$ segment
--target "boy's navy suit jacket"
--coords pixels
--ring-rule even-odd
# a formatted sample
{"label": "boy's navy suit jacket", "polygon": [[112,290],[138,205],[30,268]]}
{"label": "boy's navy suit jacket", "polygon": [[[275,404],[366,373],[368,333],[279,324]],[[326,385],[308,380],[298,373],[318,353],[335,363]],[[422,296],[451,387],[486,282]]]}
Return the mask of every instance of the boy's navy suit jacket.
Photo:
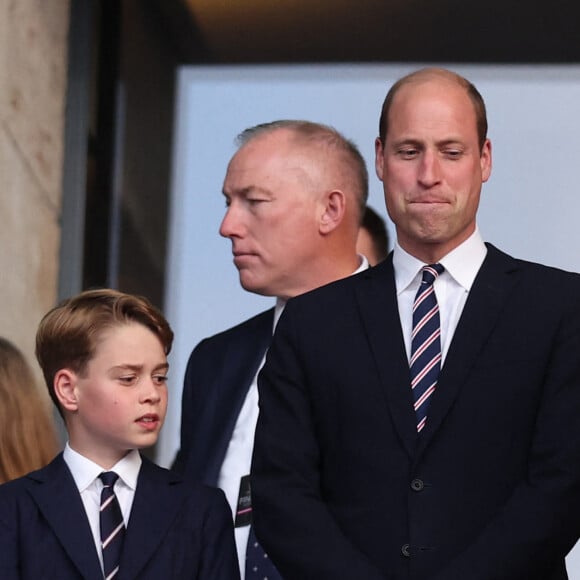
{"label": "boy's navy suit jacket", "polygon": [[[140,579],[164,579],[233,580],[239,578],[230,511],[221,491],[194,484],[143,458],[125,539],[118,580]],[[103,576],[94,541],[80,495],[63,457],[60,453],[47,467],[0,486],[0,578],[7,580],[23,579],[102,580]]]}

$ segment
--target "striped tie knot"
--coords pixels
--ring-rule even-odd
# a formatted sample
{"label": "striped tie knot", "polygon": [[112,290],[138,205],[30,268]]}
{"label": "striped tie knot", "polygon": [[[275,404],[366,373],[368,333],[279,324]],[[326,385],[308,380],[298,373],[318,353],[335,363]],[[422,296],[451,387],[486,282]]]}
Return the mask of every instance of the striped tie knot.
{"label": "striped tie knot", "polygon": [[119,477],[117,473],[109,471],[110,472],[102,472],[99,476],[102,482],[104,487],[108,487],[112,488]]}
{"label": "striped tie knot", "polygon": [[411,341],[411,354],[410,363],[411,385],[417,422],[417,431],[421,432],[425,425],[430,396],[434,393],[441,365],[440,321],[439,310],[433,284],[439,275],[444,271],[444,267],[438,263],[422,267],[422,280],[414,300]]}
{"label": "striped tie knot", "polygon": [[435,264],[427,265],[422,268],[422,284],[432,285],[438,276],[444,271],[444,267],[441,264],[437,263]]}

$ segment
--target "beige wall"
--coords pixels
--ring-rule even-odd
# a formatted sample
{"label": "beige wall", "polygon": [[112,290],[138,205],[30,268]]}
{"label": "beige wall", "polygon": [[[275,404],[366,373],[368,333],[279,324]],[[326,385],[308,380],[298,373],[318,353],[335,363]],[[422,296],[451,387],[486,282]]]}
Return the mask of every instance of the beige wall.
{"label": "beige wall", "polygon": [[0,323],[0,334],[11,340],[32,359],[34,348],[34,336],[39,319],[56,302],[60,231],[59,222],[61,195],[65,101],[67,74],[67,49],[69,0],[0,0]]}

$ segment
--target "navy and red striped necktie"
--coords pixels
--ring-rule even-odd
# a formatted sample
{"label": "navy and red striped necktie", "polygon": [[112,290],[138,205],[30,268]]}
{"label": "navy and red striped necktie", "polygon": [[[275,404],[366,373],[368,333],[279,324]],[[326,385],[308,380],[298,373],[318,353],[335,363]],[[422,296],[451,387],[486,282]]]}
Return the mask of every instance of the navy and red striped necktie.
{"label": "navy and red striped necktie", "polygon": [[432,264],[422,268],[422,280],[414,300],[413,309],[410,369],[411,381],[417,424],[417,432],[421,432],[425,426],[430,399],[434,392],[440,372],[442,356],[441,352],[439,308],[434,290],[433,284],[437,277],[445,270],[441,264]]}
{"label": "navy and red striped necktie", "polygon": [[114,485],[119,476],[114,472],[102,472],[99,477],[103,483],[103,488],[101,493],[100,514],[100,526],[101,542],[104,570],[104,576],[105,580],[112,580],[118,574],[119,566],[125,531],[125,527],[123,518],[119,503],[114,491]]}

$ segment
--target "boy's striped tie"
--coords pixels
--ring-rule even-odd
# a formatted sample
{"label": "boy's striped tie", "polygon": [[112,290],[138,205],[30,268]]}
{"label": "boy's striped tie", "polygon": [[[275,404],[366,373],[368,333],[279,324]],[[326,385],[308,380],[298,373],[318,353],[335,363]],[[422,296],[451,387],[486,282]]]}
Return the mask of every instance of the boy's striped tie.
{"label": "boy's striped tie", "polygon": [[100,516],[100,524],[101,542],[105,580],[111,580],[118,574],[121,552],[124,538],[125,530],[124,522],[119,503],[114,491],[114,485],[119,476],[114,472],[103,472],[99,476],[104,486],[101,493]]}

